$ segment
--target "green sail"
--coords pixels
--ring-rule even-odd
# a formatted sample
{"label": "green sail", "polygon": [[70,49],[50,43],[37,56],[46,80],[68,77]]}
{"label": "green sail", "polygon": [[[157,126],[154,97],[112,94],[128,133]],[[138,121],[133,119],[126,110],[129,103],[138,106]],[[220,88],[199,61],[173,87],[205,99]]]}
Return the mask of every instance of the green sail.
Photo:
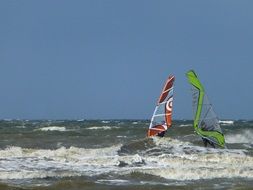
{"label": "green sail", "polygon": [[200,82],[196,74],[193,70],[191,70],[186,73],[189,82],[192,86],[193,98],[194,117],[194,123],[193,123],[196,133],[202,137],[207,139],[220,146],[221,147],[225,147],[225,140],[219,124],[218,119],[210,103],[206,94],[203,86]]}

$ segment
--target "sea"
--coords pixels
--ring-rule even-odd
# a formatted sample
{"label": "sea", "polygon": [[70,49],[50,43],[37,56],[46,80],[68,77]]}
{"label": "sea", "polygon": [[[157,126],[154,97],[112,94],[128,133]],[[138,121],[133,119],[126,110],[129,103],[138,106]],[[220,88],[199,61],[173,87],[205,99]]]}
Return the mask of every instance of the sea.
{"label": "sea", "polygon": [[227,148],[223,149],[218,148],[204,147],[201,138],[194,133],[191,120],[175,120],[163,138],[158,137],[146,138],[149,120],[84,120],[0,120],[0,189],[13,190],[22,190],[26,189],[35,190],[105,190],[109,189],[134,190],[192,189],[196,190],[217,189],[235,189],[253,189],[253,121],[243,120],[222,120],[220,124],[225,136]]}

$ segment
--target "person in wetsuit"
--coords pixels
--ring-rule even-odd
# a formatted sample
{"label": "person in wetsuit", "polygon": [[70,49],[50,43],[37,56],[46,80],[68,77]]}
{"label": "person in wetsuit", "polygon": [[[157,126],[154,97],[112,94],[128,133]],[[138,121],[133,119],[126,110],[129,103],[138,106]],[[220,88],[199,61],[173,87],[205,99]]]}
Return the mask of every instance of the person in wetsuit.
{"label": "person in wetsuit", "polygon": [[165,131],[163,131],[159,133],[158,132],[157,136],[162,137],[164,137]]}
{"label": "person in wetsuit", "polygon": [[215,146],[213,142],[207,139],[202,137],[203,142],[205,147],[207,147],[208,143],[212,148],[215,148]]}

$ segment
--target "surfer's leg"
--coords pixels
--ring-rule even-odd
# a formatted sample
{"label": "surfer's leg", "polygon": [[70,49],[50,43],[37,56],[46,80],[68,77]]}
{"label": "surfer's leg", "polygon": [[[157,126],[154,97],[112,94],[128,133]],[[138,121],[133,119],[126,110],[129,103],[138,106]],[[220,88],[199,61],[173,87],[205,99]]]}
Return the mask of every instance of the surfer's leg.
{"label": "surfer's leg", "polygon": [[209,141],[211,146],[213,147],[211,148],[215,148],[215,147],[214,143]]}
{"label": "surfer's leg", "polygon": [[205,147],[207,147],[207,140],[204,138],[202,138],[203,142]]}
{"label": "surfer's leg", "polygon": [[211,147],[214,148],[215,148],[215,147],[214,143],[206,139],[206,140]]}

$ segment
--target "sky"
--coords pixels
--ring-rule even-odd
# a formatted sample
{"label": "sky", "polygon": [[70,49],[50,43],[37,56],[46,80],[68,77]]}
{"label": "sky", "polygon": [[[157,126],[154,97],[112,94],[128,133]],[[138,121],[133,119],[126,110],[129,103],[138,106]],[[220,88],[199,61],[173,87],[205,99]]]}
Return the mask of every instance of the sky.
{"label": "sky", "polygon": [[189,119],[193,118],[192,107],[192,95],[185,74],[189,69],[194,69],[201,80],[219,118],[224,119],[253,119],[253,74],[253,1],[249,0],[216,0],[212,1],[194,0],[79,0],[48,0],[38,1],[0,0],[0,118],[27,119],[150,119],[164,83],[168,76],[172,73],[176,77],[174,90],[173,119]]}

